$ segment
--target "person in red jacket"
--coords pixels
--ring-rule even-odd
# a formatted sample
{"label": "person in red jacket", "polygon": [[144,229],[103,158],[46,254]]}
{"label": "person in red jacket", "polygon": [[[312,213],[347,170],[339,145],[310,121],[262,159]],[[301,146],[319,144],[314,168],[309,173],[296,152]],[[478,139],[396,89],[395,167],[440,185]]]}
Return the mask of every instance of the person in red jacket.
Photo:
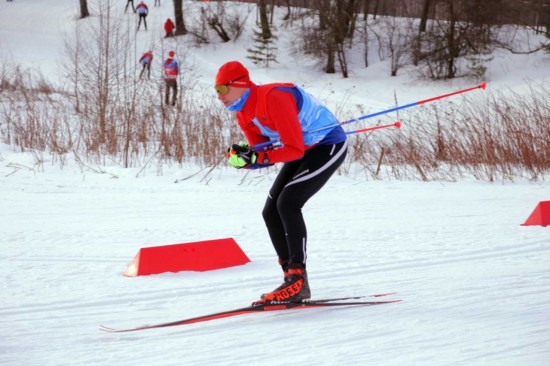
{"label": "person in red jacket", "polygon": [[150,75],[151,65],[153,58],[153,54],[151,50],[149,50],[142,55],[139,61],[143,66],[142,70],[140,74],[140,79],[141,79],[145,71],[146,69],[148,74],[148,76],[149,80],[150,79]]}
{"label": "person in red jacket", "polygon": [[164,24],[164,29],[166,34],[165,37],[166,38],[173,36],[173,31],[175,27],[175,26],[171,19],[169,17]]}
{"label": "person in red jacket", "polygon": [[221,66],[216,76],[215,87],[219,99],[228,110],[235,113],[239,125],[247,140],[248,144],[233,144],[228,150],[228,163],[237,168],[256,168],[278,163],[283,164],[268,194],[262,213],[270,238],[283,271],[283,283],[273,291],[262,295],[258,303],[267,303],[275,301],[301,301],[311,297],[306,269],[307,249],[307,232],[301,209],[311,197],[320,190],[343,162],[347,152],[346,135],[333,113],[300,87],[291,83],[275,83],[258,86],[251,81],[248,70],[238,61],[230,61]]}
{"label": "person in red jacket", "polygon": [[[169,57],[165,60],[164,65],[165,95],[165,104],[168,105],[175,106],[176,102],[178,84],[177,86],[177,78],[179,74],[179,65],[175,58],[175,54],[174,50],[169,52]],[[172,99],[170,102],[170,90],[172,90]]]}

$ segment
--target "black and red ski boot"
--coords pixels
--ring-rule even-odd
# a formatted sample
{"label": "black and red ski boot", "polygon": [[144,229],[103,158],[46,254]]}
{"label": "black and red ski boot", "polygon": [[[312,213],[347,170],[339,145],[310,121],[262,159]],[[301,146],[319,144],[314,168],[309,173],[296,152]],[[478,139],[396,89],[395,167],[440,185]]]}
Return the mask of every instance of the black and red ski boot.
{"label": "black and red ski boot", "polygon": [[263,299],[255,303],[285,302],[299,302],[311,298],[311,293],[308,281],[307,273],[303,265],[292,263],[290,263],[287,270],[284,273],[284,282],[278,287],[270,293],[262,294],[261,299]]}

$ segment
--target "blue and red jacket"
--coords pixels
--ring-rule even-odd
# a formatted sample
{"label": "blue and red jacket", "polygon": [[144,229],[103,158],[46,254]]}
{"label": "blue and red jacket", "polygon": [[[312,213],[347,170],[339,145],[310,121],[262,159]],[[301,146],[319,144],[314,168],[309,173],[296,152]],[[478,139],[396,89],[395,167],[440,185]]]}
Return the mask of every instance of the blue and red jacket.
{"label": "blue and red jacket", "polygon": [[288,83],[274,83],[259,86],[252,84],[248,92],[243,95],[246,99],[242,107],[236,113],[236,118],[250,145],[255,145],[269,141],[274,142],[279,142],[283,145],[276,149],[260,152],[258,161],[262,162],[267,155],[270,163],[286,162],[302,158],[306,150],[318,144],[332,144],[346,141],[346,135],[333,113],[308,93],[294,84]]}
{"label": "blue and red jacket", "polygon": [[147,15],[148,13],[148,8],[146,4],[142,2],[143,3],[138,4],[138,6],[136,8],[136,12],[139,14],[143,15]]}
{"label": "blue and red jacket", "polygon": [[164,75],[165,80],[176,80],[179,73],[179,67],[178,63],[175,59],[169,58],[165,60],[164,65]]}
{"label": "blue and red jacket", "polygon": [[153,53],[150,51],[146,52],[145,52],[140,59],[139,62],[143,64],[146,64],[151,62],[153,58]]}

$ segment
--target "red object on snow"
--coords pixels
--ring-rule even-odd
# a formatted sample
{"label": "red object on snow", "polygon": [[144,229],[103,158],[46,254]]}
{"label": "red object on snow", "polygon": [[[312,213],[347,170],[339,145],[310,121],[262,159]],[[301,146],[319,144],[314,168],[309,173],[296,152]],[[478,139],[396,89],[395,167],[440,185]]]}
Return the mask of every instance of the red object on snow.
{"label": "red object on snow", "polygon": [[537,225],[546,227],[546,226],[550,225],[550,201],[541,201],[534,210],[522,226],[526,226]]}
{"label": "red object on snow", "polygon": [[249,259],[233,238],[226,238],[203,241],[141,248],[123,275],[131,277],[169,272],[190,271],[205,271],[218,269],[245,264],[251,261]]}

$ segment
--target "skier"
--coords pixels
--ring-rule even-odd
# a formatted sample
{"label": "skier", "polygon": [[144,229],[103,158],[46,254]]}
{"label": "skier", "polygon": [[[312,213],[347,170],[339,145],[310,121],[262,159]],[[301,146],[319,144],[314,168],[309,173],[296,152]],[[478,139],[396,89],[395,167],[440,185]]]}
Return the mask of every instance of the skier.
{"label": "skier", "polygon": [[142,1],[141,1],[136,8],[136,11],[139,15],[139,21],[137,29],[138,31],[140,28],[140,26],[143,18],[144,27],[145,25],[145,30],[147,30],[147,26],[146,19],[148,12],[148,8],[146,4]]}
{"label": "skier", "polygon": [[173,22],[170,18],[167,18],[166,22],[164,24],[164,29],[166,34],[165,37],[166,38],[173,36],[173,31],[175,27],[174,23]]}
{"label": "skier", "polygon": [[125,14],[127,10],[129,5],[133,6],[132,7],[132,10],[135,14],[136,10],[134,4],[134,0],[128,0],[125,8]]}
{"label": "skier", "polygon": [[[307,232],[301,209],[308,200],[321,189],[345,159],[347,151],[346,135],[336,118],[329,110],[301,88],[291,83],[276,83],[257,86],[250,79],[248,70],[238,61],[230,61],[221,66],[216,76],[215,87],[219,99],[229,111],[235,112],[238,123],[248,140],[248,144],[233,144],[228,150],[228,163],[237,168],[254,168],[267,166],[276,163],[284,162],[269,192],[262,213],[268,232],[284,274],[284,282],[273,291],[262,295],[258,303],[268,303],[274,301],[300,301],[311,297],[306,269],[307,249]],[[255,152],[250,145],[262,144],[268,142],[281,142],[280,147],[263,151]]]}
{"label": "skier", "polygon": [[148,77],[150,80],[150,75],[151,65],[153,58],[153,54],[151,50],[149,50],[142,55],[139,61],[143,66],[142,70],[140,74],[140,79],[141,79],[146,69],[147,69]]}
{"label": "skier", "polygon": [[[175,55],[174,51],[169,51],[169,57],[165,60],[164,65],[165,94],[165,104],[168,105],[175,106],[176,102],[177,90],[178,87],[177,82],[177,78],[179,74],[179,66],[178,62],[174,59]],[[169,97],[170,93],[170,90],[172,90],[172,100],[171,103]]]}

